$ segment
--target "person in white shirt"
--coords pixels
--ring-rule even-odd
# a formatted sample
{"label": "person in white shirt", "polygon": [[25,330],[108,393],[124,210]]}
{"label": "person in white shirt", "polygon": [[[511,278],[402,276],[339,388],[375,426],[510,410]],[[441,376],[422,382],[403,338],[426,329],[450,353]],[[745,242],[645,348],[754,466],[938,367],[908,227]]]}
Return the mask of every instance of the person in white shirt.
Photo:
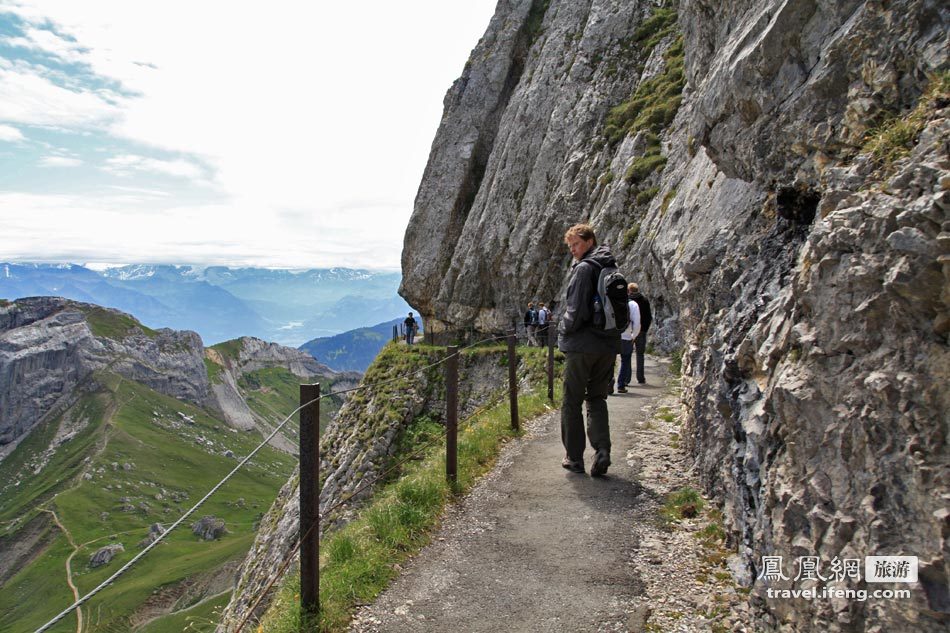
{"label": "person in white shirt", "polygon": [[[621,333],[621,351],[620,356],[621,360],[620,369],[617,378],[617,385],[616,392],[621,393],[628,393],[626,388],[632,377],[631,361],[634,347],[634,341],[639,334],[641,321],[639,306],[632,298],[628,301],[629,317],[628,328]],[[636,284],[628,284],[628,295],[636,290]]]}

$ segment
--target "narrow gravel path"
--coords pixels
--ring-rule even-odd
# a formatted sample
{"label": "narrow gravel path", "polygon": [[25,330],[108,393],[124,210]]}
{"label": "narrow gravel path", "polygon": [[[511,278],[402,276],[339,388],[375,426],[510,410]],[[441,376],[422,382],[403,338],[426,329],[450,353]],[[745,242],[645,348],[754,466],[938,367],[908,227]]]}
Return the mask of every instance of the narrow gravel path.
{"label": "narrow gravel path", "polygon": [[[73,595],[74,602],[79,601],[79,591],[73,580],[71,568],[71,563],[79,548],[68,529],[64,526],[55,512],[45,508],[40,511],[50,514],[53,520],[62,533],[65,535],[70,545],[73,549],[65,561],[66,579],[68,585]],[[82,608],[76,609],[77,627],[77,633],[82,633],[83,629],[83,621]]]}
{"label": "narrow gravel path", "polygon": [[[606,631],[708,631],[718,624],[731,631],[744,628],[734,609],[712,611],[716,604],[739,600],[730,578],[711,588],[702,545],[690,534],[700,528],[700,519],[672,528],[658,518],[666,493],[691,484],[686,458],[677,447],[678,421],[657,417],[679,409],[670,389],[667,362],[649,358],[646,385],[632,385],[629,393],[609,397],[613,463],[606,477],[595,478],[562,470],[559,411],[531,420],[523,437],[506,445],[495,468],[463,499],[448,510],[431,543],[406,565],[399,577],[374,603],[358,610],[350,630],[361,633],[389,632]],[[587,468],[593,458],[588,447]]]}

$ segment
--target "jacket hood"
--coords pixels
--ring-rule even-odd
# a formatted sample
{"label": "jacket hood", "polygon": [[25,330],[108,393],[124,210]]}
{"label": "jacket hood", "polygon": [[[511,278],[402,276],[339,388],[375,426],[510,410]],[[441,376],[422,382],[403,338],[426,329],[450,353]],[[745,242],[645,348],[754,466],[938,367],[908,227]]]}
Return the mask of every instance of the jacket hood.
{"label": "jacket hood", "polygon": [[616,267],[616,260],[606,245],[599,245],[594,247],[582,258],[581,262],[592,260],[604,267]]}

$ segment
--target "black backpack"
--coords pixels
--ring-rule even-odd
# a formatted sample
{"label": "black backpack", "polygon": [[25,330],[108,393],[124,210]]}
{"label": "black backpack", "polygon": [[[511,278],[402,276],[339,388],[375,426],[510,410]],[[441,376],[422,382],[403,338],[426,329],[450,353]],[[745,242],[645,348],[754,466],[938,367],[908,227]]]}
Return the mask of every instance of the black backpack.
{"label": "black backpack", "polygon": [[596,290],[594,296],[594,326],[606,330],[624,331],[629,325],[629,315],[627,283],[617,267],[609,266],[605,267],[593,260],[586,260],[600,269]]}

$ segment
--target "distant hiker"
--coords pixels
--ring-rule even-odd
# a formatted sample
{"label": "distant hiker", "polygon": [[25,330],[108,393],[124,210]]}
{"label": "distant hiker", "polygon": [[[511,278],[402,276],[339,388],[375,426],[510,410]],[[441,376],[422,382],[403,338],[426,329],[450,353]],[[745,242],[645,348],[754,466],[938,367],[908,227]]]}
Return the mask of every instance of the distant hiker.
{"label": "distant hiker", "polygon": [[559,347],[566,357],[561,418],[562,442],[567,452],[561,466],[578,474],[584,472],[585,431],[582,409],[586,399],[587,405],[587,437],[596,454],[590,470],[591,476],[603,476],[610,464],[610,441],[608,412],[606,400],[613,378],[613,369],[616,356],[620,351],[620,333],[616,328],[604,329],[604,300],[597,292],[601,272],[616,267],[616,261],[606,246],[598,246],[593,229],[587,224],[577,224],[566,231],[565,242],[575,260],[568,284],[563,315],[558,325]]}
{"label": "distant hiker", "polygon": [[[634,347],[634,341],[640,333],[640,313],[638,304],[631,298],[628,303],[628,308],[630,317],[630,322],[627,328],[621,334],[621,351],[620,356],[621,360],[619,373],[617,379],[617,393],[628,393],[626,388],[630,381],[632,376],[631,369],[631,359]],[[628,292],[632,293],[637,284],[628,284]]]}
{"label": "distant hiker", "polygon": [[630,283],[629,287],[631,299],[636,302],[639,308],[640,316],[640,331],[638,335],[634,340],[636,355],[636,376],[638,384],[646,384],[644,369],[644,357],[646,346],[646,334],[652,322],[652,315],[650,303],[646,297],[640,293],[636,283]]}
{"label": "distant hiker", "polygon": [[417,322],[413,316],[413,312],[409,312],[407,317],[404,321],[405,338],[407,345],[412,345],[414,340],[415,335],[419,327]]}
{"label": "distant hiker", "polygon": [[551,313],[546,307],[545,303],[539,303],[538,312],[538,328],[537,330],[539,342],[542,347],[547,347],[548,343],[548,334],[551,317]]}
{"label": "distant hiker", "polygon": [[524,324],[527,332],[528,346],[537,346],[536,333],[538,325],[538,314],[534,307],[533,302],[529,302],[524,317]]}

